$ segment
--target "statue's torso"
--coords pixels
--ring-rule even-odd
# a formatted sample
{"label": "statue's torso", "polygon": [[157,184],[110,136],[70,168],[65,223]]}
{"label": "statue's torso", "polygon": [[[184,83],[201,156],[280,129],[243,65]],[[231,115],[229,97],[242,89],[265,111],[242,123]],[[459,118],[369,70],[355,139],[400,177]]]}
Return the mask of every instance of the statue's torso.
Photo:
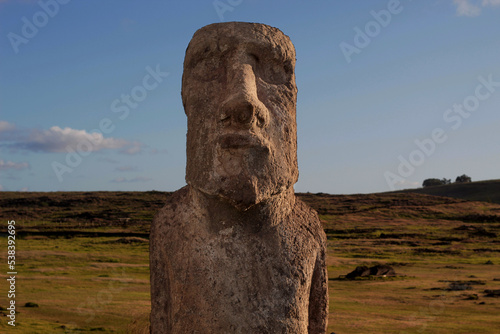
{"label": "statue's torso", "polygon": [[189,192],[185,192],[178,204],[167,205],[155,218],[152,228],[155,233],[152,249],[152,265],[161,266],[153,269],[166,273],[161,277],[153,278],[153,284],[164,285],[165,295],[158,298],[159,308],[164,310],[170,333],[307,333],[311,284],[318,258],[323,246],[317,216],[300,201],[295,204],[291,214],[276,225],[248,226],[221,221],[210,221],[209,215],[199,210],[189,211]]}

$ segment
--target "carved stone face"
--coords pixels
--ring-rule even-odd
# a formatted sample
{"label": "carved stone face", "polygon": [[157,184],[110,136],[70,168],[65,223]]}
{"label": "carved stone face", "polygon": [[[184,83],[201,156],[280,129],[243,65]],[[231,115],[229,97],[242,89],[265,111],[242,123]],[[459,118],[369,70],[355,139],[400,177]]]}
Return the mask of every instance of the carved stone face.
{"label": "carved stone face", "polygon": [[276,28],[261,24],[237,22],[213,24],[202,28],[195,33],[186,51],[182,84],[182,98],[188,121],[186,182],[206,194],[221,197],[239,209],[244,210],[293,186],[298,177],[296,149],[296,101],[297,91],[294,72],[295,60],[295,50],[289,38]]}

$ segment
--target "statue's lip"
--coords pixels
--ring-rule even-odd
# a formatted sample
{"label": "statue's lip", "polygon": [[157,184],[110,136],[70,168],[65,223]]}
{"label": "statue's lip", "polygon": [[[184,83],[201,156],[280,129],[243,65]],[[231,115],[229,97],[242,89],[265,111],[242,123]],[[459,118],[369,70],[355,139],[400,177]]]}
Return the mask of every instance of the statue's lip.
{"label": "statue's lip", "polygon": [[254,147],[261,148],[267,147],[265,140],[252,133],[230,133],[228,134],[224,134],[219,137],[219,142],[222,149],[250,148]]}

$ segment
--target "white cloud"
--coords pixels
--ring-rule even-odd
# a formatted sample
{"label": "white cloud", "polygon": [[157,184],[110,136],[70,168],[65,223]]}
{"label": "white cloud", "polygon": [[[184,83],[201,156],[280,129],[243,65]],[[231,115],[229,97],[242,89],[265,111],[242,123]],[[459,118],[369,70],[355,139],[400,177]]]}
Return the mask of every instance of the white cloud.
{"label": "white cloud", "polygon": [[2,185],[0,185],[0,191],[3,191],[4,189]]}
{"label": "white cloud", "polygon": [[90,151],[98,151],[104,149],[121,149],[131,144],[124,139],[106,138],[100,133],[89,133],[84,130],[73,129],[68,127],[62,128],[54,126],[47,130],[33,130],[24,143],[20,143],[25,149],[35,151],[60,152],[67,152],[67,149]]}
{"label": "white cloud", "polygon": [[129,179],[123,177],[119,177],[110,181],[110,182],[115,183],[122,183],[141,182],[146,182],[152,180],[151,178],[143,177],[137,177]]}
{"label": "white cloud", "polygon": [[16,162],[0,160],[0,170],[10,170],[8,169],[20,170],[25,169],[30,167],[29,163],[27,162],[16,163]]}
{"label": "white cloud", "polygon": [[482,6],[486,6],[490,5],[492,6],[496,6],[500,5],[500,0],[483,0],[482,5]]}
{"label": "white cloud", "polygon": [[1,143],[0,146],[6,147],[12,150],[24,150],[36,152],[67,152],[71,151],[94,152],[106,149],[119,149],[121,153],[130,154],[136,154],[142,152],[143,144],[137,141],[131,142],[124,139],[109,137],[105,138],[101,133],[94,132],[90,133],[85,130],[73,129],[69,127],[62,128],[58,126],[54,126],[47,130],[33,129],[16,129],[14,125],[4,121],[0,121],[0,133],[5,132],[0,138]]}
{"label": "white cloud", "polygon": [[29,188],[28,187],[24,187],[19,190],[21,192],[28,192],[29,190]]}
{"label": "white cloud", "polygon": [[453,0],[454,4],[458,7],[457,8],[456,12],[458,16],[465,16],[474,17],[479,16],[482,10],[482,7],[493,6],[500,6],[500,0],[482,0],[482,2],[471,0]]}
{"label": "white cloud", "polygon": [[13,130],[15,127],[14,125],[6,121],[0,121],[0,133],[3,132],[5,132]]}
{"label": "white cloud", "polygon": [[143,145],[142,143],[135,141],[130,143],[119,152],[122,153],[132,155],[139,153],[142,151]]}
{"label": "white cloud", "polygon": [[481,8],[469,2],[469,0],[453,0],[455,4],[457,7],[457,15],[460,16],[467,16],[472,17],[477,16],[481,13]]}

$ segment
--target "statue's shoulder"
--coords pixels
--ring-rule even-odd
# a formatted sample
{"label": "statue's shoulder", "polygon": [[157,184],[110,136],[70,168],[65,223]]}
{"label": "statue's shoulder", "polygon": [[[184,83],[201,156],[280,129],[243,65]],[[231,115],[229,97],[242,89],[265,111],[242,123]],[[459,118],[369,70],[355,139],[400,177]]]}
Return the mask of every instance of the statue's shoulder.
{"label": "statue's shoulder", "polygon": [[317,212],[304,202],[297,197],[295,199],[295,203],[293,212],[294,218],[297,222],[300,222],[300,225],[311,233],[316,240],[323,242],[324,239],[326,239],[325,233],[320,220]]}
{"label": "statue's shoulder", "polygon": [[161,211],[165,210],[169,210],[176,211],[179,209],[184,205],[189,204],[191,198],[190,191],[190,187],[191,186],[187,185],[172,193],[167,199],[164,206],[161,210]]}
{"label": "statue's shoulder", "polygon": [[177,226],[187,219],[184,219],[184,217],[191,212],[190,208],[192,205],[192,199],[191,194],[190,187],[187,185],[168,196],[164,205],[156,214],[153,219],[151,228],[154,229],[166,228],[170,227]]}

